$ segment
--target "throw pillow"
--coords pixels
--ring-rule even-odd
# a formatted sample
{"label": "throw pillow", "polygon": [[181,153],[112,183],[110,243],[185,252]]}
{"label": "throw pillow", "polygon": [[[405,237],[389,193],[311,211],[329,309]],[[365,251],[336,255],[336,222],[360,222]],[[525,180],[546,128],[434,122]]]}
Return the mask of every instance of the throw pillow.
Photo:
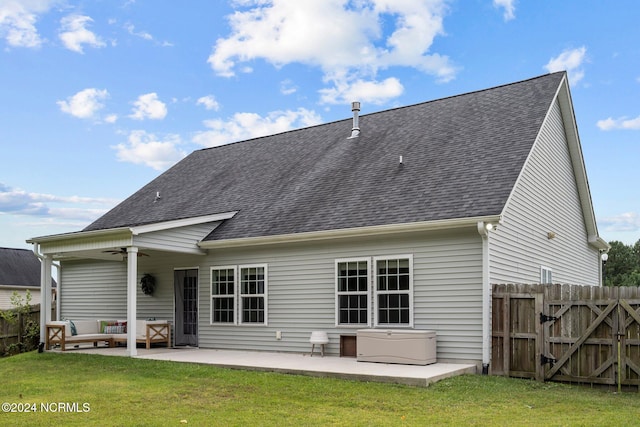
{"label": "throw pillow", "polygon": [[116,326],[117,324],[117,322],[113,321],[100,321],[100,332],[103,333],[108,333],[110,332],[106,332],[106,327],[111,326]]}
{"label": "throw pillow", "polygon": [[78,335],[76,326],[72,320],[68,320],[71,330],[72,337],[73,336]]}
{"label": "throw pillow", "polygon": [[124,333],[124,326],[120,325],[109,325],[104,327],[104,333],[109,334],[120,334]]}
{"label": "throw pillow", "polygon": [[118,326],[122,326],[123,328],[123,332],[121,333],[127,333],[127,322],[125,321],[120,321],[115,324]]}

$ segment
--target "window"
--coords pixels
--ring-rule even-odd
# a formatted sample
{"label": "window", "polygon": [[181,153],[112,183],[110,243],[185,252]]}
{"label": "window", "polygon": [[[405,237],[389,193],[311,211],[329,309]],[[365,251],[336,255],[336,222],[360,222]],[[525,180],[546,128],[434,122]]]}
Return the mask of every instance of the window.
{"label": "window", "polygon": [[370,280],[368,259],[361,259],[357,260],[340,260],[336,261],[336,272],[337,290],[336,294],[337,322],[338,325],[368,325],[370,317],[369,312],[369,288]]}
{"label": "window", "polygon": [[552,271],[550,268],[542,267],[541,268],[541,274],[540,283],[543,284],[553,284]]}
{"label": "window", "polygon": [[383,257],[336,260],[336,325],[343,326],[365,326],[370,325],[372,316],[375,326],[413,326],[413,260],[411,254],[395,257]]}
{"label": "window", "polygon": [[220,324],[267,324],[267,265],[249,265],[247,266],[235,266],[215,267],[211,269],[211,323]]}
{"label": "window", "polygon": [[211,323],[235,323],[235,308],[236,304],[235,293],[235,267],[221,267],[219,268],[212,268],[211,273],[212,314],[211,319]]}
{"label": "window", "polygon": [[241,323],[265,323],[265,318],[266,280],[265,276],[266,266],[249,266],[240,268],[241,286],[240,296],[241,300]]}
{"label": "window", "polygon": [[375,315],[376,325],[400,325],[413,326],[412,275],[412,256],[392,258],[375,258],[375,290],[376,308]]}

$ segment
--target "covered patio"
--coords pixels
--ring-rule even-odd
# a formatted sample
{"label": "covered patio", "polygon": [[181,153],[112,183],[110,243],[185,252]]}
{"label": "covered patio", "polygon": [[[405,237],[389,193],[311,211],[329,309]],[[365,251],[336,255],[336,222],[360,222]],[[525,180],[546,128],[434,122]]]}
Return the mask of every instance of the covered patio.
{"label": "covered patio", "polygon": [[[424,387],[443,379],[459,375],[476,373],[476,364],[437,363],[429,365],[407,365],[363,362],[359,362],[354,358],[324,356],[295,353],[280,353],[189,348],[158,348],[138,349],[136,358],[143,359],[215,365],[221,367],[323,377],[329,377],[352,380],[403,384]],[[76,353],[97,354],[111,356],[130,356],[125,347],[107,348],[83,347],[65,352],[65,354]]]}

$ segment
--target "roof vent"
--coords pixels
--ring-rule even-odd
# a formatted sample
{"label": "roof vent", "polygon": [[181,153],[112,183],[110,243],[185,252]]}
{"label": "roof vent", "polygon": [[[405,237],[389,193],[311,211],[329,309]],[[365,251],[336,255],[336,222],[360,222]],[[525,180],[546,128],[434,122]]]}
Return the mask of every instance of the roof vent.
{"label": "roof vent", "polygon": [[352,102],[353,121],[353,125],[351,135],[349,138],[355,138],[359,136],[360,135],[359,120],[360,102]]}

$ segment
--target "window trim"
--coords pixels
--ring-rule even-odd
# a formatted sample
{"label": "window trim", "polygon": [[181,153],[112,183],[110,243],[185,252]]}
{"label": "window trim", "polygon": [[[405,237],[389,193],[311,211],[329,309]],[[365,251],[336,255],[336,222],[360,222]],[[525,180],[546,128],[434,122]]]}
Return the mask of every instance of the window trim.
{"label": "window trim", "polygon": [[[341,258],[335,259],[334,268],[334,282],[335,304],[335,326],[343,328],[356,328],[371,327],[372,321],[372,269],[371,271],[372,266],[371,257],[355,257],[353,258]],[[346,324],[340,323],[340,316],[339,295],[349,294],[345,292],[340,293],[338,290],[338,274],[339,272],[338,267],[340,263],[347,263],[349,262],[367,262],[367,289],[366,293],[367,299],[367,323],[358,323]],[[358,294],[363,294],[359,292]]]}
{"label": "window trim", "polygon": [[[236,319],[238,325],[261,326],[268,326],[268,264],[245,264],[237,266],[238,273],[237,278],[238,278],[236,290],[237,300],[237,315]],[[244,322],[242,319],[242,309],[243,311],[242,300],[243,296],[241,278],[243,268],[244,270],[250,268],[264,268],[264,290],[263,294],[245,294],[255,297],[262,297],[264,301],[264,322]]]}
{"label": "window trim", "polygon": [[[230,265],[214,266],[210,267],[209,289],[210,313],[210,325],[217,326],[268,326],[268,264],[244,264],[240,265]],[[264,272],[264,294],[250,294],[253,296],[262,297],[264,301],[264,322],[242,322],[242,298],[243,296],[241,288],[241,276],[242,270],[247,268],[263,268]],[[234,270],[234,282],[233,305],[234,311],[233,318],[233,322],[214,322],[214,306],[213,302],[214,298],[223,298],[213,294],[213,270]]]}
{"label": "window trim", "polygon": [[[209,282],[210,300],[210,325],[222,325],[224,326],[237,325],[238,313],[237,287],[238,267],[235,265],[228,265],[226,266],[214,266],[210,268],[210,278]],[[233,322],[218,322],[214,321],[214,306],[213,302],[214,298],[226,298],[221,296],[215,295],[213,293],[213,271],[217,271],[224,270],[234,270],[234,283],[233,304],[234,311],[233,312]]]}
{"label": "window trim", "polygon": [[[542,266],[540,266],[540,283],[543,284],[553,284],[553,269],[548,267]],[[547,275],[550,280],[548,282],[547,279]]]}
{"label": "window trim", "polygon": [[[414,285],[413,287],[414,277],[413,254],[399,254],[397,255],[374,256],[371,266],[373,272],[372,277],[372,283],[373,297],[372,304],[374,323],[374,327],[412,328],[414,325],[414,299],[413,295],[414,291]],[[409,323],[379,323],[378,304],[379,295],[389,293],[387,292],[377,290],[377,280],[378,276],[377,269],[377,265],[378,261],[407,259],[409,262],[409,290],[405,292],[409,295]]]}

